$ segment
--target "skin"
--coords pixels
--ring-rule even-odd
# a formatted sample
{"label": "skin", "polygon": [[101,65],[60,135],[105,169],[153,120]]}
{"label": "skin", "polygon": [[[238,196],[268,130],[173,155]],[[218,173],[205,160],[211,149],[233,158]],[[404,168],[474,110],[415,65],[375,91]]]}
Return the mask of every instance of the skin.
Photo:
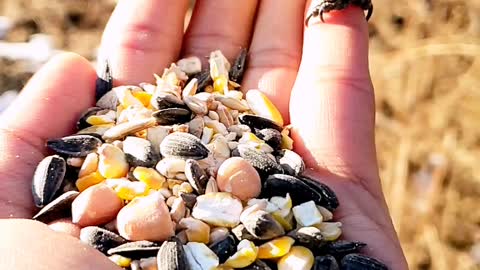
{"label": "skin", "polygon": [[[292,124],[296,151],[302,154],[310,170],[309,174],[331,186],[338,195],[341,205],[334,216],[344,224],[344,238],[368,242],[365,253],[377,257],[396,270],[408,268],[389,215],[380,184],[374,141],[374,94],[368,67],[368,37],[367,24],[361,9],[353,7],[324,14],[325,23],[311,21],[307,29],[304,25],[305,13],[311,1],[271,0],[258,0],[230,1],[202,0],[197,2],[190,26],[183,35],[183,16],[188,6],[188,0],[121,0],[107,25],[102,44],[102,55],[110,59],[116,84],[132,84],[152,80],[151,73],[160,72],[173,61],[183,56],[196,55],[203,58],[215,49],[221,49],[231,61],[241,47],[249,47],[250,59],[243,83],[244,89],[260,88],[278,106],[286,122]],[[0,220],[0,267],[4,269],[119,269],[98,252],[80,244],[72,237],[54,232],[45,225],[17,218],[30,218],[35,211],[29,191],[34,168],[46,153],[43,142],[48,138],[64,136],[72,133],[77,118],[83,110],[94,104],[94,88],[96,75],[93,67],[82,57],[72,54],[61,54],[53,59],[34,76],[11,107],[0,116],[0,217],[13,219]],[[31,263],[24,260],[26,253]]]}

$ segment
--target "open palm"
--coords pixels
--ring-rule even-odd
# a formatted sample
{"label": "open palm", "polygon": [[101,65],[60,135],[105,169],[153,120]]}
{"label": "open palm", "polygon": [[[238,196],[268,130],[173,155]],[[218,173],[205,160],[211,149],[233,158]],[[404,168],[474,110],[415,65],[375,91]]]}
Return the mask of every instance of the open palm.
{"label": "open palm", "polygon": [[[107,26],[102,42],[101,54],[110,60],[116,84],[133,84],[152,80],[152,73],[159,73],[168,65],[180,57],[194,55],[202,57],[219,48],[231,61],[242,47],[249,47],[249,63],[242,85],[244,90],[256,88],[266,93],[279,108],[287,122],[292,124],[296,151],[302,154],[309,168],[308,174],[330,185],[338,195],[340,203],[335,218],[344,224],[344,238],[369,243],[365,252],[379,258],[394,269],[406,269],[407,267],[386,207],[379,180],[374,141],[374,97],[368,69],[368,30],[363,11],[355,7],[325,15],[325,23],[315,23],[306,28],[303,23],[310,1],[293,0],[231,0],[225,1],[201,0],[197,2],[189,28],[184,34],[184,15],[188,8],[189,0],[126,0],[120,1]],[[30,184],[34,169],[45,153],[44,142],[47,138],[58,137],[72,133],[76,120],[80,113],[94,103],[95,72],[87,61],[73,54],[66,54],[57,57],[35,75],[22,92],[18,100],[0,117],[0,217],[30,218],[35,210],[31,199]],[[63,242],[68,246],[63,252],[75,254],[69,266],[81,268],[86,265],[73,262],[93,256],[89,263],[104,265],[103,269],[116,269],[107,260],[89,250],[75,253],[76,243],[66,237],[53,235],[40,225],[16,221],[17,225],[9,227],[14,230],[31,227],[39,231],[31,236]],[[40,247],[30,246],[34,250],[43,251],[46,244]]]}

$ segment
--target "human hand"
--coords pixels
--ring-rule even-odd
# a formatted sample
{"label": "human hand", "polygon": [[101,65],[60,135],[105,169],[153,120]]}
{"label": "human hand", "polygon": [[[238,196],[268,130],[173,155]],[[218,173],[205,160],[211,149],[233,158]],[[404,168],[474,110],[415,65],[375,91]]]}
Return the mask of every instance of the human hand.
{"label": "human hand", "polygon": [[[359,8],[351,7],[341,11],[324,14],[325,23],[312,23],[304,29],[305,11],[311,1],[268,0],[220,1],[206,0],[198,1],[188,31],[183,35],[184,16],[189,1],[138,0],[134,1],[120,1],[106,29],[102,43],[102,52],[110,60],[116,84],[134,84],[152,79],[152,73],[159,72],[180,57],[189,55],[206,56],[211,50],[220,49],[231,61],[242,47],[248,47],[250,60],[242,85],[244,89],[257,88],[267,94],[280,110],[285,120],[292,124],[296,151],[302,154],[309,168],[309,174],[331,186],[338,195],[340,202],[335,218],[343,223],[344,238],[368,243],[366,253],[380,259],[394,269],[407,269],[406,264],[386,207],[379,180],[374,141],[374,97],[368,69],[368,33],[364,15]],[[31,179],[35,167],[45,154],[44,143],[46,139],[70,134],[80,113],[94,103],[95,72],[88,62],[78,56],[68,54],[57,57],[35,75],[12,106],[1,116],[0,127],[0,179],[0,217],[30,218],[34,210],[30,192]],[[38,239],[66,247],[53,255],[58,257],[65,251],[76,255],[71,261],[88,259],[91,251],[76,253],[73,241],[55,236],[35,224]],[[108,261],[97,256],[90,260],[92,264],[107,266]]]}

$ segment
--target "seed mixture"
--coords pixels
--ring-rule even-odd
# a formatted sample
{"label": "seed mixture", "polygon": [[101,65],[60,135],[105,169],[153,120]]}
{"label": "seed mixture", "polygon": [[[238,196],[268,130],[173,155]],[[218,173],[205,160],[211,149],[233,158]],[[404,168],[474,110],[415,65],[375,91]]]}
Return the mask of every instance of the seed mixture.
{"label": "seed mixture", "polygon": [[32,219],[49,224],[61,221],[72,223],[80,228],[79,239],[98,250],[123,269],[140,270],[171,270],[175,269],[208,270],[247,269],[255,270],[388,269],[384,264],[375,259],[359,253],[366,243],[339,240],[342,233],[342,223],[334,221],[334,211],[339,205],[336,195],[328,186],[303,175],[305,168],[302,158],[293,151],[293,142],[279,112],[272,102],[259,90],[250,90],[244,95],[240,88],[248,52],[242,49],[232,66],[220,51],[211,52],[209,59],[209,67],[204,69],[198,57],[183,58],[165,70],[161,76],[155,75],[156,84],[143,83],[138,86],[123,86],[113,87],[108,64],[97,82],[97,104],[81,116],[77,124],[78,132],[70,136],[48,140],[47,147],[55,153],[40,162],[34,175],[32,189],[35,205],[41,209]]}

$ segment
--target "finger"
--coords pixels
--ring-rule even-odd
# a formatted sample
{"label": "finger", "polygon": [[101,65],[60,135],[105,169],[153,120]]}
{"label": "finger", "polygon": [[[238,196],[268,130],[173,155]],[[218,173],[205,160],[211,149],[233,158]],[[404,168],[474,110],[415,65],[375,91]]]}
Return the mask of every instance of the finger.
{"label": "finger", "polygon": [[199,0],[196,4],[190,24],[185,35],[183,49],[183,56],[196,56],[201,58],[205,62],[205,56],[209,55],[211,51],[219,49],[230,61],[234,59],[241,49],[248,47],[257,4],[258,0],[245,0],[241,1],[235,0],[218,1],[214,0]]}
{"label": "finger", "polygon": [[302,29],[303,13],[305,5],[304,1],[278,0],[263,0],[260,4],[250,49],[250,54],[248,67],[242,84],[244,90],[253,89],[258,89],[265,93],[278,107],[284,118],[285,122],[288,122],[288,112],[290,92],[296,77],[299,63],[300,63],[302,46]]}
{"label": "finger", "polygon": [[136,84],[142,82],[152,81],[154,73],[159,73],[178,58],[184,29],[184,20],[189,0],[179,0],[173,1],[167,0],[120,0],[109,21],[103,36],[100,52],[101,58],[108,59],[112,67],[112,72],[117,84]]}
{"label": "finger", "polygon": [[[18,270],[39,269],[60,270],[64,269],[87,270],[91,269],[120,270],[120,268],[114,264],[99,252],[83,243],[77,239],[51,230],[46,225],[35,221],[27,220],[2,220],[0,223],[0,237],[2,240],[0,244],[0,269],[14,269]],[[27,253],[28,259],[24,259]]]}
{"label": "finger", "polygon": [[291,97],[290,109],[296,150],[304,156],[307,166],[320,171],[317,178],[322,179],[337,192],[344,195],[335,217],[351,229],[344,235],[350,240],[363,240],[369,244],[369,253],[392,265],[397,269],[405,269],[406,265],[385,204],[378,175],[374,141],[374,95],[368,69],[368,32],[364,13],[359,8],[350,7],[344,10],[327,13],[324,17],[325,23],[310,24],[305,30],[304,35],[303,55],[298,74]]}
{"label": "finger", "polygon": [[71,133],[79,116],[85,109],[94,104],[96,73],[88,61],[79,56],[68,53],[55,57],[37,72],[21,92],[19,96],[0,117],[0,185],[0,217],[30,217],[33,209],[30,187],[34,168],[43,157],[45,151],[44,146],[46,139],[63,136]]}
{"label": "finger", "polygon": [[[309,166],[326,169],[334,173],[352,178],[369,179],[378,179],[376,168],[376,159],[374,141],[374,97],[368,69],[368,37],[367,24],[362,10],[356,7],[350,7],[341,11],[334,11],[324,15],[325,23],[310,24],[305,30],[304,37],[303,56],[298,75],[292,94],[291,103],[291,117],[298,150],[304,155]],[[367,186],[381,198],[381,190],[378,181],[369,181]]]}

